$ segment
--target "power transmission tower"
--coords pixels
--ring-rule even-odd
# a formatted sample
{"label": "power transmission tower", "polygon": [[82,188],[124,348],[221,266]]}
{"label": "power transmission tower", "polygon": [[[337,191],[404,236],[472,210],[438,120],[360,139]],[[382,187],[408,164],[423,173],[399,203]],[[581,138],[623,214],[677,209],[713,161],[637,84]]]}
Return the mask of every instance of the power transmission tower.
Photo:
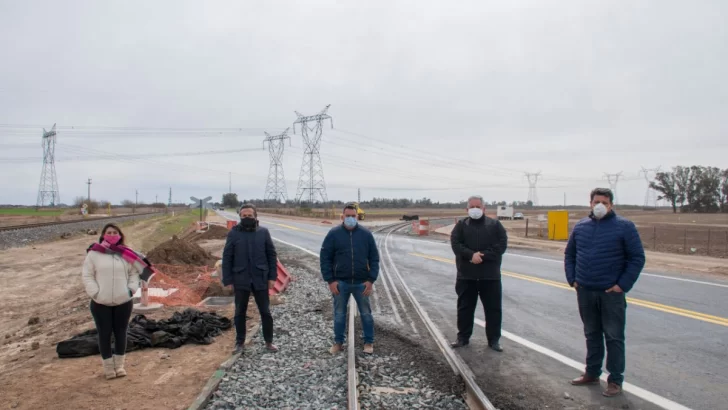
{"label": "power transmission tower", "polygon": [[[315,204],[315,199],[320,197],[323,203],[328,202],[322,165],[320,155],[320,147],[322,131],[322,124],[327,119],[331,120],[331,126],[333,129],[333,124],[332,117],[327,114],[330,105],[328,105],[319,113],[312,116],[305,116],[295,111],[298,118],[293,125],[294,135],[295,133],[295,124],[301,124],[302,137],[303,137],[305,148],[297,191],[296,196],[296,201],[300,203],[304,193],[308,193],[308,200],[311,205]],[[313,126],[309,126],[308,123],[313,123]],[[313,135],[308,135],[310,130]]]}
{"label": "power transmission tower", "polygon": [[287,201],[287,189],[283,170],[282,157],[284,150],[285,140],[288,139],[290,145],[290,138],[287,134],[290,128],[286,128],[281,134],[273,136],[264,131],[267,137],[262,144],[268,143],[270,158],[270,165],[264,200],[272,200],[278,202],[283,202]]}
{"label": "power transmission tower", "polygon": [[537,206],[538,204],[537,183],[541,173],[541,171],[534,173],[525,173],[526,178],[527,177],[529,185],[528,200],[534,205],[532,206]]}
{"label": "power transmission tower", "polygon": [[[645,195],[644,208],[649,209],[655,209],[657,206],[657,193],[650,187],[650,183],[652,179],[654,179],[657,173],[660,172],[661,167],[659,166],[656,168],[648,169],[644,167],[641,167],[640,174],[643,174],[646,182],[647,182],[647,186]],[[650,172],[652,176],[650,179]]]}
{"label": "power transmission tower", "polygon": [[40,179],[36,206],[39,207],[47,205],[54,206],[58,205],[60,201],[57,177],[55,169],[55,161],[54,157],[56,141],[56,123],[49,132],[43,129],[42,143],[43,151],[43,166]]}
{"label": "power transmission tower", "polygon": [[605,177],[607,180],[614,195],[614,204],[618,203],[617,202],[617,187],[619,180],[623,174],[623,170],[618,173],[612,174],[604,173]]}

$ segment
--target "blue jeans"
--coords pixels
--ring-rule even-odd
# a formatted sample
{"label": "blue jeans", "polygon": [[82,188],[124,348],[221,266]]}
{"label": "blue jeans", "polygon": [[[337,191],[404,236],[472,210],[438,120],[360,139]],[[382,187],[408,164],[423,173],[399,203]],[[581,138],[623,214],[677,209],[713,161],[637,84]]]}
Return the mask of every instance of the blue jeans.
{"label": "blue jeans", "polygon": [[365,288],[365,284],[353,284],[338,280],[338,295],[333,296],[334,314],[334,339],[336,344],[343,344],[346,338],[347,310],[350,295],[353,295],[358,307],[360,317],[362,325],[364,344],[372,344],[374,341],[374,323],[368,296],[364,296],[363,292]]}
{"label": "blue jeans", "polygon": [[606,368],[609,373],[608,382],[615,383],[621,385],[624,379],[625,360],[626,297],[624,293],[597,291],[578,288],[577,293],[580,314],[584,327],[584,332],[586,339],[587,354],[586,359],[586,375],[598,378],[602,372],[602,363],[604,359],[606,342]]}

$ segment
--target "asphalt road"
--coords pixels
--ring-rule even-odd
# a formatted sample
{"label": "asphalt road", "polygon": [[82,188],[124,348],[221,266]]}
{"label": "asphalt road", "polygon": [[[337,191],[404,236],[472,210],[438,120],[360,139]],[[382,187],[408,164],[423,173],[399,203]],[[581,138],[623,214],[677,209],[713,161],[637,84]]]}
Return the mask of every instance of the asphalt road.
{"label": "asphalt road", "polygon": [[[728,281],[708,280],[684,274],[677,277],[660,271],[642,275],[629,295],[627,331],[627,369],[625,377],[632,394],[626,394],[633,408],[680,408],[677,404],[694,409],[726,409],[728,393]],[[549,384],[555,376],[565,382],[581,373],[572,366],[581,366],[585,353],[585,343],[574,292],[565,283],[562,261],[548,255],[520,252],[506,254],[503,265],[503,322],[505,355],[520,355],[520,363],[533,361],[540,368],[539,375],[548,374]],[[447,242],[393,235],[377,237],[382,244],[383,260],[399,271],[417,298],[446,336],[452,338],[455,334],[455,270],[452,252]],[[272,218],[262,218],[261,224],[269,228],[274,238],[317,253],[329,226]],[[483,311],[476,312],[476,321],[484,322]],[[593,394],[593,404],[602,404],[602,398]],[[482,328],[472,337],[485,339]],[[375,291],[383,297],[383,288]]]}

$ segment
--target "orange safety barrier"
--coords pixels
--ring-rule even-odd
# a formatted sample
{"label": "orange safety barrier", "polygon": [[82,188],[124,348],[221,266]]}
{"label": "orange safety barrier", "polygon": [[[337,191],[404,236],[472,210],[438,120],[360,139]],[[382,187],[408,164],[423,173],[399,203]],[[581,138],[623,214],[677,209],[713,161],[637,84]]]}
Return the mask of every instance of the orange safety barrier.
{"label": "orange safety barrier", "polygon": [[419,222],[419,235],[421,236],[425,236],[429,235],[429,220],[422,220],[422,218]]}
{"label": "orange safety barrier", "polygon": [[228,220],[227,223],[227,229],[230,230],[236,225],[237,225],[237,221],[233,220]]}
{"label": "orange safety barrier", "polygon": [[277,260],[277,277],[276,282],[273,289],[269,289],[269,295],[275,295],[283,292],[288,286],[291,280],[291,276],[284,266]]}

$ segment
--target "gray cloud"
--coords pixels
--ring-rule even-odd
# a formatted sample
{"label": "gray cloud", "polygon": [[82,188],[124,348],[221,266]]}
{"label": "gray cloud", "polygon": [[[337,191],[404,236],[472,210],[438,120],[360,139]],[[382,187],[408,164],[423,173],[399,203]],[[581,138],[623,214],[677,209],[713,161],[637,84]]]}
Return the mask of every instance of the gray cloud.
{"label": "gray cloud", "polygon": [[[527,185],[520,172],[542,170],[545,178],[539,193],[542,203],[561,203],[564,193],[575,202],[601,181],[604,172],[626,171],[619,193],[623,202],[641,203],[646,183],[636,176],[640,166],[701,164],[725,167],[725,117],[728,110],[728,87],[722,77],[728,69],[726,21],[728,6],[723,2],[644,1],[627,6],[617,2],[562,1],[556,5],[534,0],[502,3],[459,2],[457,7],[440,2],[368,2],[342,6],[336,2],[143,2],[3,2],[0,7],[0,124],[65,125],[200,128],[241,127],[251,129],[233,137],[204,133],[194,138],[180,133],[115,133],[103,129],[59,132],[59,157],[69,145],[125,155],[260,147],[264,130],[277,133],[295,120],[293,109],[311,115],[330,103],[335,130],[326,129],[322,151],[330,198],[349,199],[363,186],[363,196],[427,196],[439,200],[460,200],[475,190],[490,199],[525,200]],[[85,194],[85,178],[94,177],[97,195],[116,201],[133,196],[134,189],[165,194],[170,185],[181,198],[208,193],[218,198],[228,188],[227,172],[234,172],[234,187],[243,197],[262,196],[269,167],[266,152],[137,161],[70,161],[57,163],[62,200]],[[0,163],[4,173],[18,176],[1,182],[0,202],[34,203],[40,171],[40,158],[37,163]],[[40,129],[19,130],[0,127],[1,157],[40,156]],[[301,135],[297,135],[283,158],[290,196],[294,195],[301,162]],[[424,153],[440,154],[463,161],[444,165]],[[168,170],[159,163],[188,164]]]}

